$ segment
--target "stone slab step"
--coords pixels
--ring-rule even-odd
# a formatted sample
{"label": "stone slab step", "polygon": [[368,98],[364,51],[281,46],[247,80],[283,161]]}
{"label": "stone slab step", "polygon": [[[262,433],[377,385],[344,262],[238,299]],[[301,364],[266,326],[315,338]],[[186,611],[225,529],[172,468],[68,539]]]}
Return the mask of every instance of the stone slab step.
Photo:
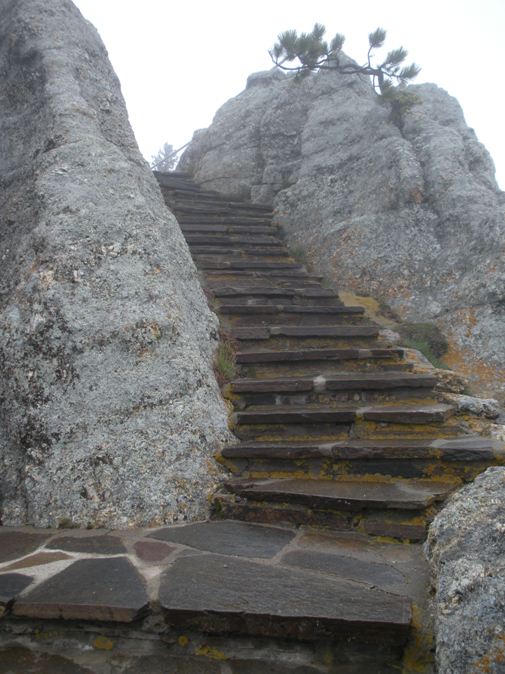
{"label": "stone slab step", "polygon": [[223,286],[213,290],[213,294],[218,298],[249,297],[299,297],[315,299],[320,298],[339,298],[334,291],[322,288],[281,288],[277,286],[265,287],[260,287],[252,285],[245,285],[243,286]]}
{"label": "stone slab step", "polygon": [[[221,306],[219,310],[221,314],[247,315],[276,314],[301,314],[319,316],[328,316],[337,315],[341,316],[354,315],[364,315],[364,309],[360,306],[346,306],[342,305],[338,306],[332,305],[311,306],[287,304],[226,304]],[[374,331],[374,335],[378,335],[378,328],[375,326],[364,326]]]}
{"label": "stone slab step", "polygon": [[242,201],[228,201],[225,199],[217,199],[213,197],[199,196],[182,196],[175,202],[175,209],[184,212],[203,211],[207,213],[223,212],[244,213],[255,215],[259,214],[272,217],[272,207],[259,204],[253,204]]}
{"label": "stone slab step", "polygon": [[405,642],[411,619],[410,601],[405,597],[386,592],[374,587],[342,579],[322,577],[309,571],[280,566],[272,566],[237,558],[211,554],[204,554],[177,559],[162,577],[160,587],[160,605],[169,626],[179,629],[199,629],[206,632],[227,632],[257,636],[290,637],[304,640],[347,636],[359,634],[365,639],[395,634],[401,643]]}
{"label": "stone slab step", "polygon": [[265,379],[246,378],[233,380],[230,384],[231,390],[235,393],[291,392],[312,392],[358,390],[382,390],[404,388],[433,388],[437,382],[436,377],[426,374],[398,373],[392,372],[388,373],[354,373],[313,377],[292,377]]}
{"label": "stone slab step", "polygon": [[183,233],[188,236],[200,234],[208,237],[212,234],[219,236],[227,235],[231,237],[252,236],[262,236],[275,237],[279,242],[279,231],[277,227],[272,225],[256,225],[252,226],[248,225],[206,224],[187,224],[180,222],[180,226]]}
{"label": "stone slab step", "polygon": [[505,461],[505,446],[496,440],[470,436],[464,436],[450,439],[396,440],[349,440],[337,442],[317,444],[297,443],[240,443],[225,447],[221,452],[222,457],[228,459],[278,459],[287,461],[305,459],[330,459],[338,461],[367,461],[409,459],[438,460],[457,462]]}
{"label": "stone slab step", "polygon": [[273,227],[271,218],[262,216],[249,216],[232,214],[220,215],[210,215],[203,213],[189,213],[176,212],[175,214],[180,225],[224,225],[228,226],[253,228],[257,226],[260,227]]}
{"label": "stone slab step", "polygon": [[231,278],[226,280],[227,284],[231,281],[234,283],[241,281],[248,283],[254,282],[271,284],[275,282],[284,283],[294,283],[298,284],[302,282],[311,283],[311,287],[319,285],[323,277],[315,274],[309,274],[303,267],[299,266],[295,269],[270,269],[266,270],[242,269],[224,269],[220,270],[212,269],[206,270],[205,273],[209,280],[210,284],[212,284],[216,276],[229,277]]}
{"label": "stone slab step", "polygon": [[[240,364],[269,363],[291,363],[310,362],[329,361],[382,359],[380,358],[402,358],[404,354],[403,349],[392,349],[306,349],[282,351],[239,351],[235,356],[235,363]],[[376,335],[365,334],[365,335],[346,334],[344,335],[330,335],[349,337],[355,336],[362,337],[364,336],[368,337]],[[352,328],[362,326],[348,326]],[[240,335],[235,338],[240,340]]]}
{"label": "stone slab step", "polygon": [[381,509],[422,510],[446,497],[454,488],[454,482],[431,481],[424,479],[397,479],[393,481],[369,480],[320,480],[288,479],[246,480],[230,480],[225,483],[225,489],[241,497],[287,503],[292,502],[313,508],[362,509]]}
{"label": "stone slab step", "polygon": [[[378,336],[378,328],[374,326],[351,325],[323,326],[302,326],[280,325],[282,326],[240,327],[233,328],[231,332],[234,339],[241,341],[257,341],[267,340],[273,337],[318,338],[374,338]],[[328,350],[320,349],[309,355],[313,360],[317,351],[316,359],[321,359],[321,351],[333,351],[336,359],[340,349]],[[284,353],[297,354],[308,353],[308,351],[277,351],[267,352],[276,355]],[[244,360],[237,360],[237,362],[271,362],[275,360],[275,356],[269,359],[266,355],[266,360],[261,361],[248,359]],[[299,357],[292,360],[306,360],[309,358]],[[287,360],[289,357],[280,356],[279,359]],[[263,357],[259,354],[258,358]]]}
{"label": "stone slab step", "polygon": [[185,200],[179,199],[172,203],[171,207],[175,213],[188,214],[194,213],[207,215],[230,215],[256,218],[258,217],[263,218],[272,216],[272,212],[270,207],[253,207],[249,204],[241,204],[237,202],[226,202],[213,199],[201,200],[190,197]]}
{"label": "stone slab step", "polygon": [[205,270],[236,270],[253,271],[260,270],[292,272],[302,272],[304,268],[300,265],[292,262],[276,262],[254,259],[230,259],[221,261],[217,261],[206,259],[196,259],[198,268]]}
{"label": "stone slab step", "polygon": [[201,255],[208,259],[218,261],[226,258],[230,256],[236,257],[240,256],[247,260],[252,256],[255,258],[280,257],[284,257],[288,259],[292,259],[286,247],[281,244],[270,244],[263,246],[251,243],[228,244],[212,245],[202,245],[190,243],[189,247],[193,256],[198,256],[199,260]]}
{"label": "stone slab step", "polygon": [[449,405],[433,403],[433,404],[388,405],[352,406],[343,404],[337,407],[327,408],[320,406],[299,408],[292,406],[264,406],[261,410],[249,411],[238,411],[231,415],[232,423],[238,425],[307,424],[329,424],[352,423],[359,419],[379,423],[414,424],[427,424],[444,422],[451,414],[454,409]]}
{"label": "stone slab step", "polygon": [[247,246],[270,246],[276,248],[281,246],[279,239],[273,236],[255,236],[237,235],[227,236],[219,235],[211,236],[207,234],[193,234],[185,233],[185,239],[190,246],[209,246],[213,247],[220,246],[236,246],[240,245]]}
{"label": "stone slab step", "polygon": [[187,191],[181,190],[179,194],[172,192],[172,200],[175,209],[197,209],[211,212],[215,209],[225,210],[242,213],[242,212],[261,213],[272,216],[272,207],[258,204],[251,204],[244,201],[229,201],[213,194],[191,194]]}
{"label": "stone slab step", "polygon": [[[404,354],[403,349],[391,348],[356,349],[348,348],[305,349],[277,351],[273,350],[262,350],[246,352],[236,352],[236,364],[273,363],[287,363],[329,361],[355,360],[386,359],[402,358]],[[357,334],[349,331],[345,334],[334,334],[329,336],[353,337],[374,336],[369,334]],[[247,340],[247,333],[238,333],[240,334],[234,338],[241,340],[240,335],[244,334]],[[354,330],[362,326],[348,326]],[[336,331],[344,326],[335,326]]]}

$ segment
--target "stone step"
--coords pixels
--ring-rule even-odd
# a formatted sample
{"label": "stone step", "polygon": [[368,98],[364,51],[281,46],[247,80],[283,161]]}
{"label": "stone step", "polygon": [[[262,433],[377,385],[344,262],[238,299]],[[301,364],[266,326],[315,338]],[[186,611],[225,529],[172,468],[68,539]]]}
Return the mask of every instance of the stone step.
{"label": "stone step", "polygon": [[222,286],[213,290],[213,294],[219,299],[226,298],[245,297],[249,298],[258,297],[286,297],[321,298],[339,298],[334,291],[318,287],[314,288],[282,288],[275,286],[260,287],[252,285],[245,285],[243,286]]}
{"label": "stone step", "polygon": [[193,198],[189,198],[184,201],[175,202],[174,209],[177,213],[202,213],[206,215],[226,215],[230,214],[248,217],[272,217],[272,207],[249,203],[220,200],[206,200]]}
{"label": "stone step", "polygon": [[377,328],[368,321],[363,319],[363,315],[359,310],[353,311],[353,308],[338,304],[290,303],[282,305],[272,302],[258,304],[254,303],[248,304],[226,303],[219,306],[219,311],[225,324],[231,329],[238,328],[251,328],[255,330],[265,327],[273,330],[270,336],[277,334],[282,335],[284,331],[275,330],[281,326],[285,328],[291,327],[308,328],[315,331],[318,327],[327,328],[338,326],[351,326],[356,325],[363,328],[371,328],[369,335],[376,337],[378,333],[371,331]]}
{"label": "stone step", "polygon": [[[179,557],[160,579],[159,600],[166,624],[173,629],[253,636],[289,638],[298,640],[331,639],[345,647],[347,641],[359,638],[382,648],[384,639],[397,639],[400,644],[405,644],[411,619],[409,591],[405,582],[392,566],[384,565],[384,558],[378,559],[376,550],[370,546],[368,567],[356,561],[353,574],[338,556],[338,551],[349,547],[338,548],[335,543],[323,541],[323,553],[311,561],[317,571],[309,568],[303,537],[299,547],[292,543],[285,552],[294,533],[275,527],[267,527],[234,521],[204,523],[209,529],[202,541],[202,524],[191,525],[168,531],[167,537],[161,529],[159,537],[170,544],[180,543],[208,551]],[[328,554],[336,564],[327,570]],[[280,551],[275,562],[271,559],[276,549]]]}
{"label": "stone step", "polygon": [[239,257],[246,259],[250,257],[259,258],[278,257],[284,257],[288,259],[292,259],[286,247],[279,243],[272,245],[261,246],[254,244],[230,244],[228,245],[207,245],[189,244],[190,250],[193,256],[197,257],[204,256],[205,258],[217,261],[224,260],[230,256]]}
{"label": "stone step", "polygon": [[494,440],[468,436],[461,436],[449,439],[442,438],[373,440],[351,439],[335,442],[310,443],[304,442],[279,443],[271,442],[245,442],[225,447],[215,458],[236,476],[248,478],[305,476],[309,478],[337,479],[344,476],[371,475],[387,477],[419,478],[432,478],[457,477],[466,482],[472,479],[489,465],[505,465],[505,449]]}
{"label": "stone step", "polygon": [[265,286],[278,285],[279,287],[314,288],[319,288],[322,277],[317,275],[309,274],[303,267],[295,270],[255,270],[225,269],[218,270],[214,269],[205,269],[206,285],[211,291],[223,285],[236,284],[254,284],[260,287]]}
{"label": "stone step", "polygon": [[273,217],[273,207],[270,205],[236,200],[231,197],[227,197],[216,192],[204,191],[200,191],[196,194],[191,193],[191,190],[180,190],[178,195],[176,191],[171,190],[170,198],[173,204],[175,209],[186,206],[190,207],[195,206],[204,208],[221,207],[239,211],[246,210],[253,212],[261,212]]}
{"label": "stone step", "polygon": [[325,392],[339,391],[386,390],[404,388],[425,388],[432,389],[437,383],[436,377],[428,374],[394,373],[349,373],[315,377],[292,377],[265,379],[258,379],[246,378],[233,380],[230,384],[231,391],[236,394],[247,393],[271,393]]}
{"label": "stone step", "polygon": [[314,480],[292,479],[249,480],[230,480],[225,483],[226,489],[242,497],[288,503],[292,502],[310,507],[321,508],[329,507],[340,509],[382,509],[421,510],[443,499],[454,489],[455,483],[432,480],[412,479],[397,479],[393,481],[379,480]]}
{"label": "stone step", "polygon": [[[247,315],[259,315],[296,314],[328,317],[333,315],[344,316],[355,315],[364,316],[364,309],[360,306],[328,306],[324,305],[320,306],[300,306],[289,304],[227,304],[220,307],[220,314]],[[369,326],[371,330],[375,330],[374,335],[378,334],[378,329],[374,326]]]}
{"label": "stone step", "polygon": [[[373,348],[369,349],[343,348],[327,348],[321,349],[278,350],[272,350],[240,351],[236,353],[236,364],[251,364],[266,363],[271,364],[286,363],[290,364],[302,362],[336,362],[354,360],[375,360],[403,358],[404,350],[397,348]],[[348,326],[347,330],[339,334],[334,332],[332,336],[343,336],[347,338],[354,336],[374,336],[367,333],[363,334],[361,326]],[[240,334],[234,338],[240,340]],[[338,326],[341,331],[344,326]],[[336,331],[338,328],[331,328]],[[360,332],[357,335],[358,328]]]}
{"label": "stone step", "polygon": [[231,237],[253,236],[266,236],[276,238],[278,242],[281,240],[278,227],[271,225],[256,225],[252,226],[248,225],[206,224],[186,224],[183,221],[179,222],[182,231],[186,238],[190,236],[201,235],[205,235],[209,237],[214,234],[217,236],[222,236],[227,235]]}
{"label": "stone step", "polygon": [[[231,330],[231,334],[234,339],[240,341],[261,341],[268,340],[273,337],[306,338],[342,338],[346,339],[353,338],[375,338],[379,335],[377,326],[359,325],[318,325],[316,326],[270,325],[257,327],[235,327]],[[271,359],[264,355],[265,360],[256,362],[271,362],[275,359],[277,354],[308,354],[308,357],[321,358],[321,351],[334,351],[334,359],[338,359],[338,354],[342,349],[321,349],[309,354],[309,350],[291,351],[277,351],[263,352],[272,354]],[[306,360],[303,358],[293,356],[292,360]],[[257,352],[257,358],[262,358],[262,352]],[[289,359],[289,356],[279,356],[279,359]],[[237,362],[253,362],[249,360],[237,360]]]}
{"label": "stone step", "polygon": [[425,538],[427,526],[433,517],[439,504],[458,484],[456,480],[402,479],[391,479],[366,476],[350,479],[325,480],[315,479],[247,479],[231,480],[224,485],[224,489],[214,497],[214,516],[239,519],[252,522],[289,525],[313,525],[343,532],[361,532],[368,535],[392,538],[413,542],[421,541]]}
{"label": "stone step", "polygon": [[320,405],[314,407],[274,406],[264,406],[261,410],[247,411],[237,411],[230,416],[233,426],[246,425],[269,425],[284,424],[288,425],[340,424],[353,423],[358,420],[379,423],[404,424],[431,424],[442,423],[451,415],[453,408],[449,405],[439,403],[413,404],[399,405],[376,405],[362,406],[342,405],[326,408]]}
{"label": "stone step", "polygon": [[303,272],[303,266],[293,262],[275,262],[262,260],[253,258],[249,259],[235,258],[219,261],[206,258],[203,259],[197,255],[195,261],[200,269],[207,270],[234,270],[253,271],[262,270],[286,272]]}
{"label": "stone step", "polygon": [[271,218],[260,215],[254,216],[250,216],[233,214],[211,215],[203,213],[185,213],[178,211],[175,214],[178,221],[181,225],[221,225],[252,228],[257,227],[273,227]]}
{"label": "stone step", "polygon": [[185,233],[185,239],[190,246],[235,246],[239,245],[248,246],[267,246],[278,247],[282,244],[277,237],[262,235],[264,236],[238,235],[226,236],[219,234],[212,236],[208,234],[193,234]]}
{"label": "stone step", "polygon": [[[305,338],[274,337],[262,343],[272,347],[272,351],[257,350],[258,341],[238,341],[239,352],[235,356],[239,376],[246,378],[266,379],[290,377],[307,377],[332,376],[337,372],[353,374],[397,373],[414,371],[413,364],[403,359],[402,353],[395,350],[368,348],[376,344],[375,340],[366,337],[362,338],[357,337],[352,339],[353,348],[348,348],[349,338]],[[329,357],[307,355],[307,360],[289,357],[301,352],[328,352]],[[267,353],[273,353],[274,359],[268,359]],[[252,356],[251,362],[247,362],[248,355]],[[300,348],[310,344],[310,349]],[[324,348],[315,348],[316,345]]]}
{"label": "stone step", "polygon": [[370,461],[389,459],[442,459],[448,461],[474,461],[505,462],[505,448],[502,443],[495,440],[478,436],[462,436],[449,439],[437,438],[433,439],[373,440],[352,439],[338,442],[317,444],[297,443],[284,444],[280,443],[240,443],[226,446],[221,452],[221,456],[227,459],[281,459],[287,461],[305,459],[355,460]]}
{"label": "stone step", "polygon": [[199,212],[210,215],[223,213],[227,214],[251,216],[252,217],[272,217],[272,207],[245,203],[227,201],[210,197],[203,199],[196,198],[189,193],[173,202],[173,209],[177,212],[187,213],[188,212]]}

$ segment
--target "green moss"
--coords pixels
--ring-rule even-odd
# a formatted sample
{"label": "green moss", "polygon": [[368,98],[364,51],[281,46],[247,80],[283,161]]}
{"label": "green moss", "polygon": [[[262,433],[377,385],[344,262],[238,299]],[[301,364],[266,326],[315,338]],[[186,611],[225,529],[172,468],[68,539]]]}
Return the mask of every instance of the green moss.
{"label": "green moss", "polygon": [[403,338],[402,345],[420,351],[431,363],[435,367],[441,369],[449,369],[447,365],[441,361],[439,357],[436,356],[432,349],[430,344],[425,340],[417,338]]}
{"label": "green moss", "polygon": [[234,341],[229,336],[224,333],[221,333],[221,338],[214,359],[214,369],[219,385],[222,386],[236,377],[237,371],[235,358],[236,346]]}
{"label": "green moss", "polygon": [[417,348],[424,353],[429,360],[432,358],[426,354],[425,349],[429,351],[430,355],[438,359],[447,353],[449,346],[446,338],[436,324],[432,323],[403,323],[399,330],[400,334],[405,341],[415,342],[423,346],[423,348],[412,344],[412,348]]}
{"label": "green moss", "polygon": [[307,265],[307,257],[305,249],[301,246],[295,246],[290,249],[290,254],[299,264],[303,265]]}

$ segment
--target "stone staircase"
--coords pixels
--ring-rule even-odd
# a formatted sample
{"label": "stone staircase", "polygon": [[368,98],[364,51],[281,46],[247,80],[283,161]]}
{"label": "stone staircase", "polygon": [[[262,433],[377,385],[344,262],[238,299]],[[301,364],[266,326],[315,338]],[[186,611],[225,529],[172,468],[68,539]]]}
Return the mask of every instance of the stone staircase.
{"label": "stone staircase", "polygon": [[186,174],[157,175],[169,208],[177,215],[212,305],[220,317],[222,337],[234,375],[223,381],[222,391],[230,410],[230,425],[237,440],[215,456],[223,468],[224,481],[212,501],[212,521],[123,531],[0,527],[0,674],[138,674],[383,674],[431,672],[432,645],[427,611],[428,581],[422,546],[428,524],[447,495],[490,465],[504,463],[504,448],[491,440],[469,434],[470,421],[439,399],[432,374],[415,371],[401,349],[382,344],[377,326],[368,320],[361,306],[346,306],[332,289],[291,256],[268,207],[231,201],[196,186]]}
{"label": "stone staircase", "polygon": [[[381,343],[377,326],[367,319],[361,306],[345,306],[334,291],[324,287],[323,279],[292,258],[268,206],[231,201],[196,186],[187,174],[157,175],[166,202],[178,219],[219,320],[224,338],[234,346],[236,376],[222,387],[230,406],[230,426],[238,440],[215,458],[231,472],[213,502],[213,517],[285,527],[312,526],[332,537],[335,545],[331,552],[296,551],[295,556],[305,568],[329,571],[342,579],[367,583],[368,590],[385,587],[375,573],[377,544],[387,548],[393,564],[408,556],[417,565],[419,587],[425,582],[420,546],[432,516],[451,492],[490,465],[503,462],[503,449],[491,440],[470,435],[464,419],[437,397],[434,375],[415,372],[401,349]],[[381,615],[360,622],[359,639],[375,643],[385,624],[401,652],[406,642],[412,602],[422,604],[425,588],[416,594],[404,584],[395,588],[393,605],[382,603]],[[340,629],[357,634],[351,615],[352,594],[338,606]],[[399,663],[383,665],[380,656],[374,665],[360,664],[357,669],[329,669],[337,672],[399,671]],[[348,552],[354,545],[364,555],[359,559]]]}

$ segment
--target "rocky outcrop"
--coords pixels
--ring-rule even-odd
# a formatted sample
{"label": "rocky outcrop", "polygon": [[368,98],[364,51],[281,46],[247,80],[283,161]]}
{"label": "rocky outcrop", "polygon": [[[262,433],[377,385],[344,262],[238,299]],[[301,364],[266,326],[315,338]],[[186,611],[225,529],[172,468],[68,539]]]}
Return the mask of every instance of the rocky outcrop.
{"label": "rocky outcrop", "polygon": [[495,183],[493,161],[465,121],[457,101],[432,83],[407,87],[399,104],[383,103],[374,93],[366,78],[324,71],[300,80],[274,70],[250,76],[246,90],[220,108],[210,128],[197,132],[179,167],[192,173],[198,183],[223,193],[274,204],[291,244],[303,244],[317,269],[334,280],[338,288],[382,298],[409,321],[435,320],[448,335],[452,344],[451,365],[486,384],[490,393],[500,386],[505,391],[503,364],[505,360],[505,267],[503,261],[505,242],[504,196]]}
{"label": "rocky outcrop", "polygon": [[3,145],[0,160],[0,229],[2,260],[0,271],[0,485],[3,524],[122,526],[162,523],[204,515],[217,470],[209,459],[227,434],[226,413],[211,369],[218,322],[208,308],[195,269],[176,220],[163,204],[158,186],[135,143],[118,83],[98,34],[69,0],[3,0],[0,21],[0,131]]}
{"label": "rocky outcrop", "polygon": [[472,483],[456,493],[434,521],[430,529],[427,545],[435,594],[434,601],[437,637],[437,662],[439,674],[497,674],[502,671],[505,658],[505,513],[503,501],[505,486],[505,470],[501,468],[490,468]]}

